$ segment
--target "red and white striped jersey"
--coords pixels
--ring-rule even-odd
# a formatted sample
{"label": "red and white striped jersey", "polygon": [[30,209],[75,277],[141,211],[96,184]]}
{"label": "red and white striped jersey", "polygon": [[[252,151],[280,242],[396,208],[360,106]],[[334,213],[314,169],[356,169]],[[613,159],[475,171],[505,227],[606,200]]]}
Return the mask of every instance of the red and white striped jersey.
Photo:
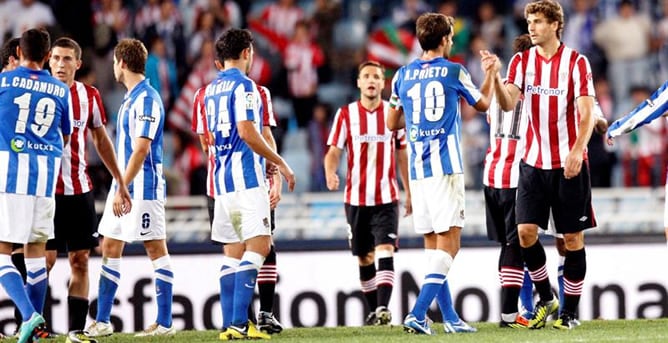
{"label": "red and white striped jersey", "polygon": [[277,34],[287,38],[292,37],[296,22],[304,17],[303,11],[297,6],[282,6],[278,4],[268,4],[262,12],[258,21],[260,21],[270,29]]}
{"label": "red and white striped jersey", "polygon": [[[207,120],[204,101],[206,86],[198,89],[195,93],[193,101],[192,118],[192,123],[191,130],[199,135],[209,135],[209,129],[207,124]],[[257,87],[260,94],[263,109],[262,114],[263,126],[277,127],[277,119],[273,110],[273,106],[271,100],[271,95],[268,89],[262,85]],[[209,149],[209,155],[207,159],[207,186],[207,196],[214,197],[214,181],[212,177],[212,173],[215,162],[215,157],[213,154],[213,149]],[[273,180],[269,178],[270,182]]]}
{"label": "red and white striped jersey", "polygon": [[483,185],[490,187],[500,189],[517,188],[519,176],[519,163],[525,151],[527,126],[527,116],[522,113],[523,101],[519,101],[514,110],[507,112],[503,111],[494,97],[489,107],[488,112],[490,127],[490,145],[486,154],[483,175]]}
{"label": "red and white striped jersey", "polygon": [[92,190],[92,182],[87,172],[86,147],[88,128],[96,128],[104,126],[106,122],[106,118],[100,94],[97,89],[91,86],[75,81],[70,88],[71,104],[71,108],[73,120],[72,124],[73,129],[69,144],[64,146],[61,167],[61,171],[57,183],[56,194],[61,195],[69,195],[82,194]]}
{"label": "red and white striped jersey", "polygon": [[345,192],[345,203],[355,206],[374,206],[399,201],[399,191],[396,174],[395,150],[407,148],[405,130],[392,131],[388,129],[386,123],[389,107],[389,102],[382,101],[379,107],[371,111],[363,107],[359,100],[342,107],[337,111],[327,144],[347,151],[347,170]]}
{"label": "red and white striped jersey", "polygon": [[[512,58],[508,68],[508,82],[516,85],[524,94],[524,111],[529,117],[527,136],[527,145],[524,159],[527,164],[542,169],[554,169],[563,168],[566,157],[577,139],[580,119],[580,115],[576,108],[576,99],[581,96],[595,96],[592,77],[592,72],[587,58],[562,43],[555,55],[548,60],[537,53],[537,47],[518,53]],[[583,158],[588,158],[585,150]]]}

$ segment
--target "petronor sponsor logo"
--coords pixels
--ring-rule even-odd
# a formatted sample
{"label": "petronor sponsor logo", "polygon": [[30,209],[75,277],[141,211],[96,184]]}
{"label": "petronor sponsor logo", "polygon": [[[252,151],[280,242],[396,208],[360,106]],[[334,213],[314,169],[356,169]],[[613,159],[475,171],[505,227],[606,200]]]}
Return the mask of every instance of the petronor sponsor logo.
{"label": "petronor sponsor logo", "polygon": [[379,142],[383,142],[390,139],[391,135],[370,135],[366,134],[368,135],[354,135],[353,137],[353,141],[356,142],[368,143]]}
{"label": "petronor sponsor logo", "polygon": [[527,93],[532,94],[542,95],[553,96],[561,96],[565,94],[566,90],[561,89],[557,88],[548,88],[539,86],[529,85],[527,87]]}

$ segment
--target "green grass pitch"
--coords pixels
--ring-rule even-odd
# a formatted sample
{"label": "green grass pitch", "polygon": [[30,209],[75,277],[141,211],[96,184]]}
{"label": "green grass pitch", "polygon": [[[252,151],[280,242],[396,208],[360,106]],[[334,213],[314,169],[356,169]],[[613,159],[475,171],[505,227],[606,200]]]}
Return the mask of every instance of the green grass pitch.
{"label": "green grass pitch", "polygon": [[[571,331],[563,331],[552,329],[550,320],[546,328],[539,330],[500,329],[496,323],[475,323],[478,333],[462,334],[444,334],[441,324],[436,323],[432,326],[433,336],[419,336],[405,333],[401,326],[381,327],[346,327],[324,328],[306,328],[286,329],[280,334],[273,335],[271,341],[282,342],[358,342],[362,343],[427,342],[507,342],[515,343],[532,342],[550,343],[591,342],[668,342],[668,319],[657,319],[653,320],[605,320],[583,321],[581,326]],[[129,334],[116,334],[112,336],[99,339],[99,343],[132,342],[151,342],[184,343],[213,342],[218,341],[218,331],[182,331],[171,337],[136,338]],[[55,342],[65,340],[61,338]]]}

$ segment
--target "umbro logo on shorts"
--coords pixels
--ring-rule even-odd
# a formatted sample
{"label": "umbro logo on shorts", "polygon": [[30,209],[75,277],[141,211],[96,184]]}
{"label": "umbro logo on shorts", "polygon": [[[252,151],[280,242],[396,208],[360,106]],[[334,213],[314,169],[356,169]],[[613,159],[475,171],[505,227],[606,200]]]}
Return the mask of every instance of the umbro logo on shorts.
{"label": "umbro logo on shorts", "polygon": [[584,222],[589,218],[586,216],[582,216],[579,220],[579,221]]}
{"label": "umbro logo on shorts", "polygon": [[267,217],[263,218],[263,225],[267,228],[271,227],[270,226],[269,221]]}

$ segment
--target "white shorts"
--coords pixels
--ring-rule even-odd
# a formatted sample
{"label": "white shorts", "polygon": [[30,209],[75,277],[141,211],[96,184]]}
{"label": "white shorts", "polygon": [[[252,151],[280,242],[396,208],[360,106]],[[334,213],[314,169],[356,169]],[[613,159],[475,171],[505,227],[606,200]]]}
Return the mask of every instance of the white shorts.
{"label": "white shorts", "polygon": [[104,236],[130,243],[134,241],[148,241],[153,240],[166,239],[165,207],[163,200],[132,200],[132,208],[130,213],[120,217],[116,217],[113,212],[113,206],[114,192],[110,191],[105,206],[104,212],[98,227],[98,233]]}
{"label": "white shorts", "polygon": [[451,174],[410,181],[414,229],[417,234],[438,233],[447,232],[453,226],[460,227],[464,227],[465,217],[464,211],[465,205],[465,186],[463,174]]}
{"label": "white shorts", "polygon": [[54,237],[55,198],[41,197],[30,195],[7,193],[0,193],[0,241],[20,244],[31,243],[45,243]]}
{"label": "white shorts", "polygon": [[254,188],[230,193],[215,197],[215,204],[211,238],[214,241],[225,243],[232,243],[243,242],[253,237],[265,235],[271,235],[270,214],[268,191],[265,186],[261,186]]}

